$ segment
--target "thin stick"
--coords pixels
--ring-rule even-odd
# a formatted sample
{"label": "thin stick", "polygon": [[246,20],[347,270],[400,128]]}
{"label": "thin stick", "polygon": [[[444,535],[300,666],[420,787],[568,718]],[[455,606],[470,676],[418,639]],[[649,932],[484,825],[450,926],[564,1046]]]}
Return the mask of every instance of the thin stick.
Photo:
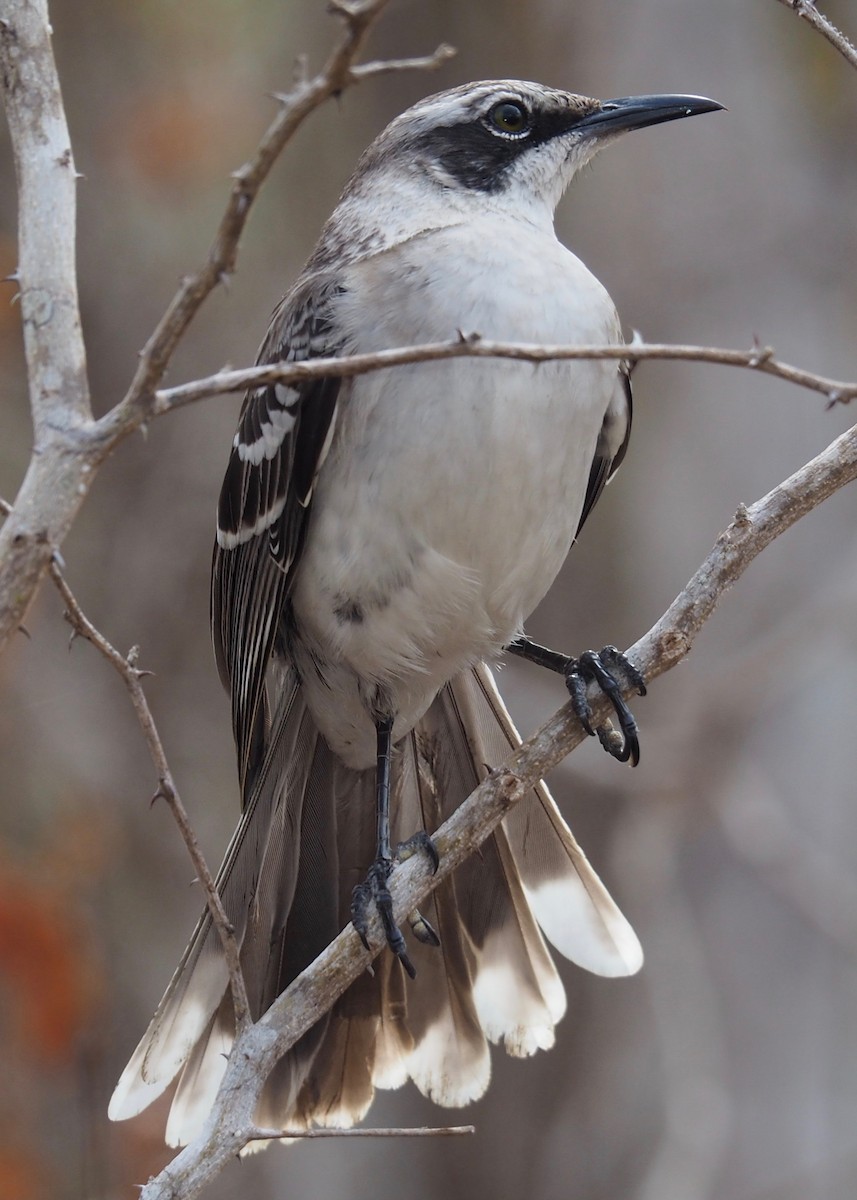
{"label": "thin stick", "polygon": [[795,12],[797,16],[806,21],[832,45],[836,48],[851,66],[857,69],[857,49],[847,36],[840,31],[831,21],[818,10],[813,0],[778,0],[781,4]]}
{"label": "thin stick", "polygon": [[610,359],[635,363],[648,360],[673,360],[709,363],[758,371],[819,393],[831,404],[848,403],[857,396],[857,382],[841,381],[811,372],[776,359],[771,347],[755,347],[747,351],[702,346],[634,343],[619,345],[544,345],[499,342],[468,335],[453,341],[393,349],[341,358],[318,359],[301,363],[283,363],[220,372],[209,377],[157,392],[151,411],[153,417],[210,396],[245,390],[274,382],[295,383],[326,376],[351,377],[400,365],[466,357],[513,359],[537,364],[550,361],[585,359]]}
{"label": "thin stick", "polygon": [[[93,645],[118,673],[126,687],[156,771],[159,785],[152,799],[163,798],[171,811],[190,855],[197,877],[203,888],[210,916],[219,936],[227,967],[237,1026],[242,1029],[250,1025],[249,1004],[233,928],[224,909],[213,877],[208,867],[173,778],[162,742],[140,680],[150,673],[137,668],[138,648],[134,647],[126,656],[118,651],[85,615],[63,575],[55,556],[49,567],[49,573],[65,604],[66,617],[75,632]],[[4,511],[9,511],[9,506],[3,502]]]}
{"label": "thin stick", "polygon": [[279,155],[304,120],[328,98],[339,95],[349,86],[370,77],[392,71],[437,69],[455,52],[443,44],[430,56],[353,66],[370,30],[389,0],[365,0],[361,3],[331,3],[330,8],[343,20],[344,28],[339,41],[322,70],[309,81],[299,75],[291,92],[275,96],[281,106],[249,161],[234,173],[229,200],[204,264],[196,271],[185,277],[140,355],[138,366],[126,397],[110,414],[112,424],[139,423],[139,416],[147,414],[153,400],[153,394],[181,337],[211,291],[234,272],[240,239],[253,204]]}

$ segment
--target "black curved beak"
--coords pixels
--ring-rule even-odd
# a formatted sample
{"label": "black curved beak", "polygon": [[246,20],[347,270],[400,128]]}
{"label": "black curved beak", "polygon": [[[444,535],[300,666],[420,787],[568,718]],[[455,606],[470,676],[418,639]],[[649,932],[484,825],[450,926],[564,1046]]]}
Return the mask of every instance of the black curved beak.
{"label": "black curved beak", "polygon": [[704,113],[723,110],[724,106],[713,100],[697,96],[665,94],[619,98],[600,102],[600,106],[577,122],[577,129],[591,130],[594,137],[606,136]]}

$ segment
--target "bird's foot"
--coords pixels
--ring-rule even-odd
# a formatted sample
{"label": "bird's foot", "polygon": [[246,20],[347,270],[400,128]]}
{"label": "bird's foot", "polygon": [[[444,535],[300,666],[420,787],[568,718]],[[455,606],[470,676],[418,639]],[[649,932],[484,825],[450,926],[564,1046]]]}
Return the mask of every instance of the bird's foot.
{"label": "bird's foot", "polygon": [[[606,646],[600,652],[586,651],[576,658],[568,659],[564,674],[574,711],[589,736],[597,735],[604,749],[618,760],[636,766],[640,757],[639,737],[637,723],[622,694],[623,690],[632,687],[641,697],[647,693],[643,675],[632,661],[614,646]],[[621,733],[620,737],[610,723],[594,728],[592,724],[592,714],[587,695],[587,687],[593,681],[612,703]]]}
{"label": "bird's foot", "polygon": [[[394,858],[378,856],[370,867],[365,881],[354,888],[351,904],[352,922],[367,950],[371,949],[368,939],[369,911],[372,904],[377,910],[388,946],[397,957],[409,976],[415,979],[416,971],[407,953],[405,939],[393,916],[392,898],[388,886],[388,881],[396,865],[418,852],[425,853],[431,862],[433,872],[437,870],[439,859],[435,846],[428,834],[420,832],[398,846]],[[407,918],[409,926],[415,937],[424,944],[439,946],[440,942],[437,934],[429,922],[415,909]]]}

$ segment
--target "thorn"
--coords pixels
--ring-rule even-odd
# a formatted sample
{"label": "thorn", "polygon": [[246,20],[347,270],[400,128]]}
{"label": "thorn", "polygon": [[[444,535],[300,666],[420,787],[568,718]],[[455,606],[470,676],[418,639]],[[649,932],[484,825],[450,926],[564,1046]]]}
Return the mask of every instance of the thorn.
{"label": "thorn", "polygon": [[16,268],[14,271],[3,277],[2,282],[20,282],[19,268]]}
{"label": "thorn", "polygon": [[459,343],[467,345],[477,345],[482,339],[482,335],[477,332],[467,332],[458,327],[456,332]]}
{"label": "thorn", "polygon": [[754,349],[750,354],[748,358],[748,365],[752,368],[758,368],[773,357],[774,352],[773,347],[769,346],[760,347],[758,341],[754,336]]}
{"label": "thorn", "polygon": [[[81,636],[77,628],[72,628],[69,638],[67,650],[70,652],[75,641]],[[64,616],[67,621],[71,622],[72,620],[71,614],[67,611],[65,611]]]}
{"label": "thorn", "polygon": [[31,641],[32,637],[27,627],[22,624],[18,626],[18,631],[24,635],[27,639]]}
{"label": "thorn", "polygon": [[153,794],[150,800],[150,807],[153,807],[158,800],[167,800],[167,794],[161,782]]}

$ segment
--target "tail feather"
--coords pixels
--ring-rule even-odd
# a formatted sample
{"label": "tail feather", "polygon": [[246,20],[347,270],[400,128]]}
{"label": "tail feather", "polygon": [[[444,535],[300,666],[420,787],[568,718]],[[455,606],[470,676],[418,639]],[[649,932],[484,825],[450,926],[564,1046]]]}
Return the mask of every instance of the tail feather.
{"label": "tail feather", "polygon": [[[643,961],[638,941],[582,853],[544,784],[538,784],[475,854],[433,892],[423,909],[442,940],[439,950],[414,941],[410,950],[419,978],[407,984],[397,961],[388,953],[344,994],[333,1008],[280,1062],[266,1084],[256,1117],[260,1126],[297,1129],[314,1125],[348,1126],[366,1115],[376,1087],[399,1087],[409,1078],[439,1105],[463,1105],[483,1094],[490,1077],[489,1042],[502,1043],[511,1055],[528,1055],[553,1044],[555,1025],[565,1011],[565,993],[542,933],[561,953],[598,974],[632,974]],[[313,723],[294,678],[284,679],[264,762],[217,879],[224,906],[236,929],[253,1017],[258,1017],[348,921],[351,889],[363,878],[374,853],[374,772],[349,770],[333,755]],[[150,1103],[182,1071],[166,1131],[170,1144],[184,1144],[203,1123],[223,1073],[234,1029],[227,976],[210,919],[204,915],[150,1025],[118,1084],[109,1109],[114,1120],[133,1115]],[[481,664],[446,685],[412,733],[397,748],[394,766],[394,836],[403,840],[417,829],[433,831],[520,741],[487,667]]]}
{"label": "tail feather", "polygon": [[205,1106],[198,1104],[198,1098],[203,1095],[213,1101],[226,1069],[227,1057],[233,1041],[234,1020],[230,994],[226,992],[218,1009],[195,1045],[182,1071],[180,1081],[171,1105],[165,1136],[167,1143],[171,1145],[184,1144],[198,1133],[206,1117],[210,1103]]}
{"label": "tail feather", "polygon": [[[530,905],[545,936],[562,955],[592,973],[607,976],[623,976],[637,973],[644,959],[639,940],[584,855],[546,786],[540,782],[503,821],[514,859]],[[464,713],[474,764],[502,762],[521,741],[488,667],[481,663],[468,675],[458,677],[449,687]]]}

